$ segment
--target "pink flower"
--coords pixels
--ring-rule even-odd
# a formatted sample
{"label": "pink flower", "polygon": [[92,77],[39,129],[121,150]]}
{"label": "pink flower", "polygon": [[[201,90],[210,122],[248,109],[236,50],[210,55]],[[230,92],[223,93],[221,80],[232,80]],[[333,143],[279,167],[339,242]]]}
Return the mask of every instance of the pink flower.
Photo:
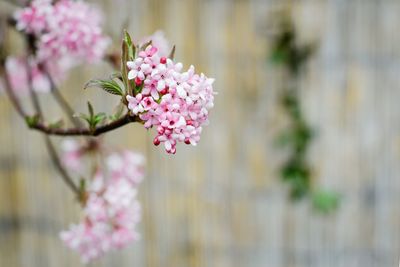
{"label": "pink flower", "polygon": [[131,151],[125,150],[118,153],[113,153],[108,156],[106,161],[106,165],[110,172],[112,177],[115,179],[121,178],[122,177],[130,182],[135,185],[139,184],[142,180],[144,176],[144,168],[145,158],[140,154]]}
{"label": "pink flower", "polygon": [[154,100],[153,97],[144,97],[142,101],[140,102],[143,107],[145,111],[147,111],[151,109],[155,109],[159,106],[158,105]]}
{"label": "pink flower", "polygon": [[133,97],[129,95],[127,97],[128,104],[128,108],[132,111],[132,113],[136,115],[137,114],[144,111],[144,109],[141,103],[143,97],[140,93],[135,96],[137,97]]}
{"label": "pink flower", "polygon": [[40,70],[36,61],[32,60],[28,60],[22,57],[8,57],[6,63],[6,69],[12,88],[17,95],[27,95],[29,92],[28,65],[30,69],[31,83],[32,89],[38,92],[48,93],[51,89],[51,85],[49,80],[47,76]]}
{"label": "pink flower", "polygon": [[[102,19],[101,13],[94,7],[82,1],[61,0],[54,3],[50,0],[32,0],[30,5],[17,11],[14,16],[17,22],[17,28],[21,31],[35,36],[37,51],[35,61],[36,63],[46,67],[56,82],[60,80],[69,69],[79,64],[86,62],[92,63],[98,61],[103,58],[110,41],[108,37],[104,36],[100,27]],[[39,72],[36,80],[32,79],[35,87],[45,88],[49,83],[48,79]]]}
{"label": "pink flower", "polygon": [[171,51],[172,47],[167,40],[163,31],[157,30],[159,31],[157,31],[151,35],[143,38],[139,41],[139,45],[143,45],[151,40],[152,42],[152,46],[157,47],[158,51],[158,54],[162,57],[167,57]]}
{"label": "pink flower", "polygon": [[67,246],[76,251],[80,254],[83,263],[87,263],[100,257],[110,251],[117,249],[121,249],[133,241],[138,240],[140,236],[136,229],[137,224],[141,221],[141,208],[137,198],[137,191],[136,186],[140,183],[143,178],[143,166],[144,158],[140,155],[129,151],[113,152],[106,157],[106,169],[98,171],[87,188],[88,197],[83,211],[84,215],[83,221],[77,224],[72,224],[69,229],[60,233],[60,236]]}
{"label": "pink flower", "polygon": [[149,46],[143,51],[139,52],[138,57],[133,61],[127,63],[129,70],[128,79],[136,79],[139,77],[144,84],[141,92],[134,96],[127,95],[128,107],[133,114],[138,114],[143,121],[146,128],[150,128],[154,126],[157,128],[157,134],[153,142],[156,146],[163,142],[165,149],[168,153],[176,153],[176,142],[183,142],[186,144],[196,145],[200,139],[200,135],[202,131],[202,127],[208,124],[208,119],[209,111],[213,106],[214,96],[215,94],[212,86],[214,79],[207,78],[204,74],[196,74],[193,65],[187,71],[182,72],[182,63],[175,63],[170,59],[163,58],[158,49],[154,49],[154,44]]}
{"label": "pink flower", "polygon": [[51,0],[35,0],[31,2],[30,7],[20,10],[16,11],[15,16],[17,23],[17,30],[23,30],[29,33],[39,34],[44,31],[48,25],[48,18],[52,13],[52,9]]}
{"label": "pink flower", "polygon": [[61,160],[64,165],[65,166],[69,169],[76,172],[81,172],[83,169],[83,159],[84,153],[82,145],[77,142],[76,140],[70,139],[65,139],[62,144],[62,148],[63,152]]}

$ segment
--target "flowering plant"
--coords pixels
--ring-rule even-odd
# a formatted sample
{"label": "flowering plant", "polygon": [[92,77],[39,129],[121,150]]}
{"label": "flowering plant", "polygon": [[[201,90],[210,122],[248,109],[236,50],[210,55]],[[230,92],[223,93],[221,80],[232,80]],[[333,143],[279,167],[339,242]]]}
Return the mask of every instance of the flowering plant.
{"label": "flowering plant", "polygon": [[[213,80],[202,74],[196,74],[193,66],[184,72],[182,63],[174,62],[175,47],[170,48],[161,31],[145,38],[136,45],[128,33],[124,32],[121,53],[107,54],[107,48],[111,41],[101,30],[102,16],[98,9],[83,1],[61,0],[57,1],[45,0],[32,0],[28,6],[18,9],[9,21],[10,26],[14,27],[26,38],[26,55],[15,57],[2,52],[0,59],[0,73],[3,77],[5,90],[11,102],[20,116],[25,120],[28,127],[43,133],[48,151],[63,179],[76,196],[82,207],[82,220],[60,234],[62,240],[72,249],[80,253],[82,261],[86,263],[101,256],[108,251],[126,246],[130,242],[139,238],[136,226],[141,216],[141,209],[137,197],[137,189],[144,176],[144,158],[138,153],[126,150],[119,150],[108,147],[95,137],[114,130],[130,123],[140,123],[147,129],[154,128],[156,132],[153,145],[163,144],[167,153],[175,154],[178,142],[195,145],[199,142],[203,126],[208,125],[208,115],[214,101]],[[106,60],[119,70],[107,79],[92,79],[84,87],[96,87],[120,98],[119,111],[111,116],[101,112],[96,113],[92,104],[88,101],[88,114],[77,115],[58,89],[58,84],[68,76],[68,70],[80,64],[97,62],[101,60]],[[38,93],[50,92],[68,117],[73,126],[67,127],[62,123],[50,123],[46,121]],[[81,143],[74,139],[67,139],[62,143],[63,153],[60,158],[50,136],[53,135],[64,137],[84,137]],[[34,113],[30,114],[19,99],[27,95],[33,103]],[[84,159],[91,157],[93,165],[88,169]],[[75,176],[82,177],[79,182],[72,177]]]}

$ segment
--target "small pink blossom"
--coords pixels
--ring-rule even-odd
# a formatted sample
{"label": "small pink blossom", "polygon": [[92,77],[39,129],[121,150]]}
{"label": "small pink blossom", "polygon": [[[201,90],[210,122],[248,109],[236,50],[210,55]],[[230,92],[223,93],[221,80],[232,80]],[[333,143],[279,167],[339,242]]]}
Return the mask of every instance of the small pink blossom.
{"label": "small pink blossom", "polygon": [[157,31],[151,35],[143,38],[139,41],[139,45],[143,45],[151,40],[152,41],[152,45],[158,49],[158,54],[162,57],[167,57],[169,54],[172,48],[165,36],[164,32],[160,30]]}
{"label": "small pink blossom", "polygon": [[144,107],[142,106],[141,102],[143,98],[142,94],[138,93],[135,97],[133,97],[129,95],[127,97],[128,104],[128,108],[132,111],[132,113],[136,115],[137,114],[144,111]]}

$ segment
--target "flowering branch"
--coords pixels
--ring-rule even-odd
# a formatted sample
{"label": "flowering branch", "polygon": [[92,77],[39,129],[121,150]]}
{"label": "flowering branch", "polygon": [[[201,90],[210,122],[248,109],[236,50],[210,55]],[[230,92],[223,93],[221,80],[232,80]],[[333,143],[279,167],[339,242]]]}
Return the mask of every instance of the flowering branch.
{"label": "flowering branch", "polygon": [[72,179],[64,168],[62,164],[54,146],[49,136],[45,135],[45,141],[47,149],[52,160],[55,166],[61,175],[64,181],[67,185],[76,195],[79,199],[82,198],[80,197],[83,192],[76,186]]}
{"label": "flowering branch", "polygon": [[[83,1],[63,0],[59,1],[45,0],[33,0],[25,8],[17,10],[12,18],[8,20],[8,26],[14,27],[24,35],[26,43],[26,54],[22,57],[0,56],[0,73],[4,78],[6,92],[12,104],[30,129],[43,133],[49,154],[62,179],[78,198],[83,207],[83,218],[81,222],[71,226],[68,230],[61,233],[61,238],[70,248],[80,252],[83,263],[95,259],[114,248],[121,248],[133,240],[138,240],[138,235],[135,228],[140,219],[140,206],[136,197],[136,190],[143,177],[143,156],[124,150],[110,151],[93,138],[85,138],[86,144],[81,144],[74,140],[64,140],[63,145],[64,155],[59,156],[49,136],[98,136],[135,122],[143,124],[146,129],[154,128],[157,133],[153,142],[156,146],[163,143],[167,153],[175,154],[178,141],[193,146],[198,143],[204,126],[208,124],[208,115],[214,101],[213,81],[202,73],[198,75],[192,65],[187,71],[183,71],[183,65],[174,61],[175,46],[169,47],[162,33],[157,33],[135,44],[127,32],[124,33],[121,55],[105,52],[110,40],[102,34],[100,26],[101,17],[97,10]],[[95,113],[92,105],[88,102],[88,114],[76,114],[71,106],[58,89],[57,85],[71,67],[86,62],[92,63],[99,60],[106,60],[120,71],[108,78],[89,81],[85,87],[97,87],[120,98],[117,112],[110,116],[101,112]],[[60,123],[47,123],[38,96],[39,92],[50,92],[63,111],[72,123],[73,127],[62,127]],[[25,94],[29,96],[34,108],[34,115],[26,111],[19,98]],[[79,186],[69,174],[75,174],[81,176]],[[84,165],[85,157],[90,157],[90,164]]]}
{"label": "flowering branch", "polygon": [[74,117],[74,111],[68,102],[62,95],[58,89],[53,79],[47,70],[44,66],[41,66],[44,73],[48,79],[49,80],[51,89],[50,90],[52,94],[72,123],[77,127],[78,127],[82,126],[80,122]]}
{"label": "flowering branch", "polygon": [[54,128],[44,124],[38,121],[28,126],[32,129],[37,130],[49,135],[68,136],[98,136],[105,133],[116,129],[133,122],[142,122],[137,116],[133,116],[128,113],[121,118],[104,125],[99,126],[93,129],[87,128]]}

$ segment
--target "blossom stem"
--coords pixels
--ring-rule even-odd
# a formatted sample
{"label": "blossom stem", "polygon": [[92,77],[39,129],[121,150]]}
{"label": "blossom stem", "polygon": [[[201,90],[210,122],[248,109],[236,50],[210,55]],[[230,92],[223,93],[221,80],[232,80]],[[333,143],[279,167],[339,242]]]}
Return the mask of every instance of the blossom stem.
{"label": "blossom stem", "polygon": [[69,188],[79,197],[81,193],[78,187],[73,181],[72,179],[62,165],[58,155],[50,138],[48,135],[44,135],[45,137],[45,141],[47,149],[52,160],[55,166],[61,175],[62,178]]}
{"label": "blossom stem", "polygon": [[131,116],[130,114],[126,114],[126,115],[117,120],[111,122],[107,124],[97,127],[93,129],[76,127],[77,128],[55,128],[49,127],[42,123],[38,122],[30,126],[30,128],[40,131],[49,135],[68,136],[98,136],[107,132],[114,130],[132,122],[142,122],[137,116]]}
{"label": "blossom stem", "polygon": [[[49,136],[48,135],[44,135],[46,146],[51,159],[59,172],[62,178],[67,185],[77,196],[79,198],[80,194],[80,190],[75,184],[73,180],[69,175],[67,171],[63,167],[59,157]],[[31,100],[32,100],[35,111],[39,117],[40,121],[44,120],[43,114],[39,100],[37,94],[34,90],[32,84],[32,79],[31,75],[32,71],[28,63],[27,65],[28,81],[28,86]]]}
{"label": "blossom stem", "polygon": [[55,99],[58,103],[71,122],[77,127],[81,127],[83,125],[75,118],[74,117],[74,111],[68,102],[63,96],[58,89],[53,79],[48,71],[44,66],[40,66],[40,67],[48,79],[50,83],[51,88],[51,92]]}
{"label": "blossom stem", "polygon": [[5,60],[3,59],[1,59],[0,66],[0,75],[1,73],[4,78],[5,88],[5,90],[11,102],[15,109],[22,118],[25,119],[29,117],[28,115],[20,103],[17,97],[11,87],[11,85],[8,74],[5,69]]}

